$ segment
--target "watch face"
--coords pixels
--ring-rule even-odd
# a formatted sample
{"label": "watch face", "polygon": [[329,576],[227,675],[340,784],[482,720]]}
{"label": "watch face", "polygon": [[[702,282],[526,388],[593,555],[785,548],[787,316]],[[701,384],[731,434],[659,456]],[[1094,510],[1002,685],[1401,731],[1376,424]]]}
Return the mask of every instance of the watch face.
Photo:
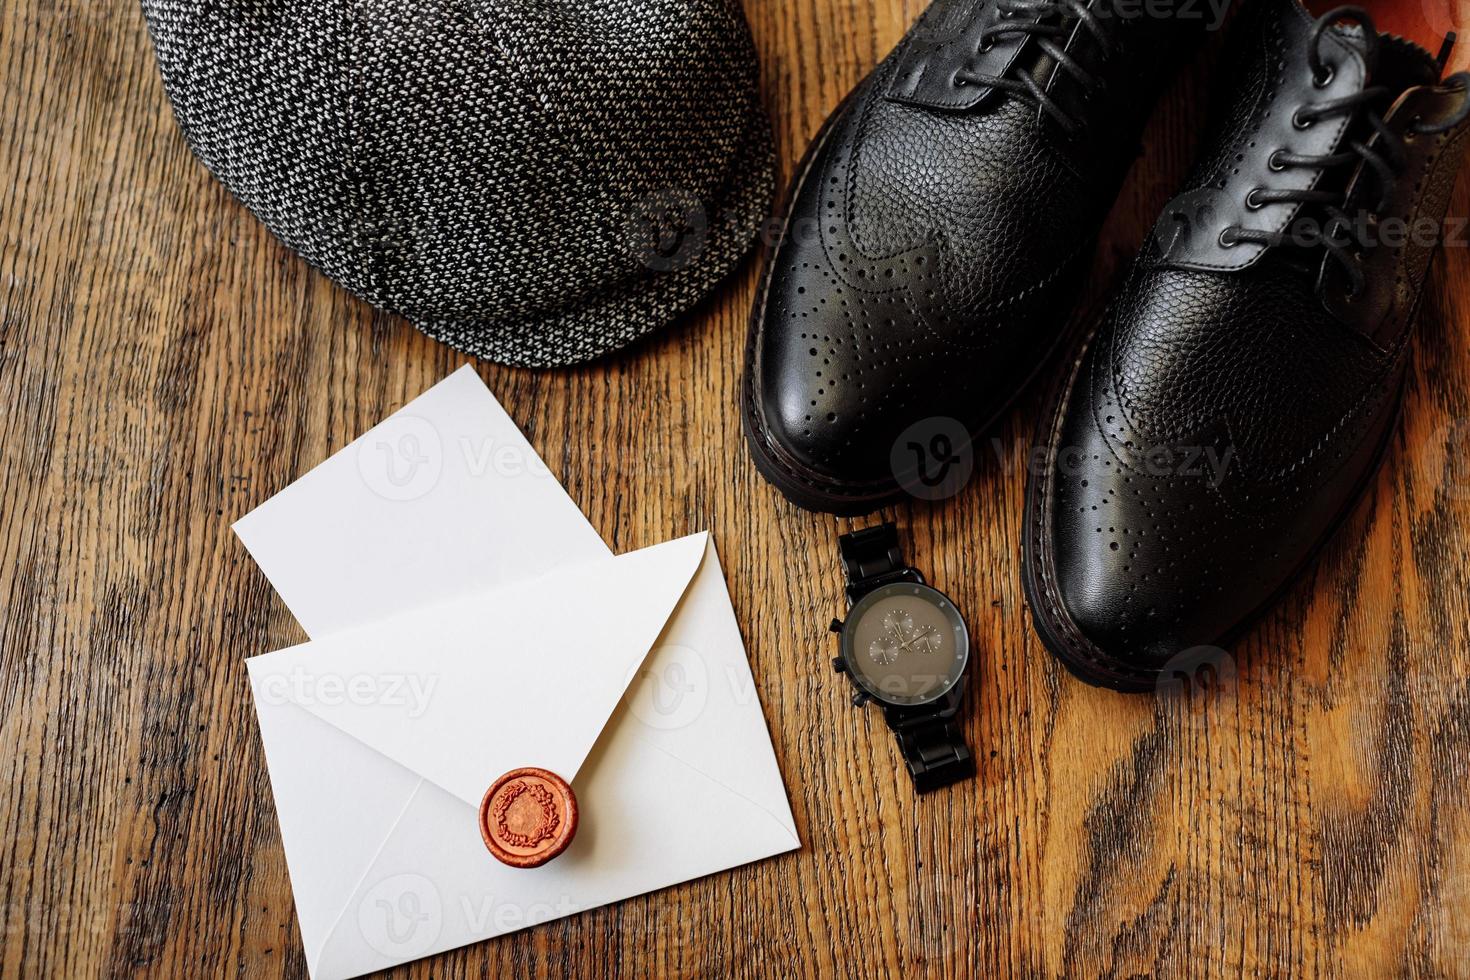
{"label": "watch face", "polygon": [[948,597],[927,586],[900,583],[885,586],[864,597],[852,610],[841,638],[843,659],[854,682],[877,700],[899,706],[925,705],[944,697],[961,681],[969,658],[969,637],[964,621]]}

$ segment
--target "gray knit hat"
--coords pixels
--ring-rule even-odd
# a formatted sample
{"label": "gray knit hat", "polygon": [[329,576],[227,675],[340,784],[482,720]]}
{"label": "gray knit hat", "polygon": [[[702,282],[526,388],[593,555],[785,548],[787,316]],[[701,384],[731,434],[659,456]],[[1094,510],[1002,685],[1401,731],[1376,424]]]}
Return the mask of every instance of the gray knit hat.
{"label": "gray knit hat", "polygon": [[286,244],[364,300],[407,316],[426,333],[471,354],[522,366],[561,366],[596,358],[666,324],[706,294],[745,253],[766,213],[774,183],[770,127],[757,98],[757,67],[749,30],[736,0],[142,0],[168,94],[187,141],[209,169]]}

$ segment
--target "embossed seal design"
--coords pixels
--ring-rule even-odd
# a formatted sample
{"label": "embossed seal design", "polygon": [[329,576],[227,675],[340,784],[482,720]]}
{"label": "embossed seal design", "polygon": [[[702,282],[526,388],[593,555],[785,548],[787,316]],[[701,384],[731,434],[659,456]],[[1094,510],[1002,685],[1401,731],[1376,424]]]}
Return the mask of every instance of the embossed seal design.
{"label": "embossed seal design", "polygon": [[574,791],[565,780],[548,770],[537,768],[520,768],[501,776],[487,791],[480,807],[479,824],[483,841],[496,859],[512,867],[533,868],[545,864],[565,851],[575,835],[579,813]]}
{"label": "embossed seal design", "polygon": [[510,784],[493,805],[492,812],[501,839],[517,847],[532,848],[555,836],[560,820],[554,797],[544,786],[531,784],[523,779]]}

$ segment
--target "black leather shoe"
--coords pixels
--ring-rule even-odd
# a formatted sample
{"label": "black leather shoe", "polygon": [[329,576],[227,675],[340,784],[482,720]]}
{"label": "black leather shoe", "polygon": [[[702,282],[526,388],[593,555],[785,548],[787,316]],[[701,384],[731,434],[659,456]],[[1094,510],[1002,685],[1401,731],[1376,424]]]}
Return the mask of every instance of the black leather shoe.
{"label": "black leather shoe", "polygon": [[839,513],[867,513],[900,494],[919,458],[894,449],[900,434],[929,420],[966,443],[987,429],[1039,368],[1061,335],[1091,257],[1093,241],[1118,191],[1171,56],[1176,60],[1206,33],[1208,3],[1179,4],[1185,15],[1162,18],[1141,13],[1156,6],[1110,0],[942,0],[932,5],[897,49],[846,99],[824,126],[797,171],[779,241],[768,255],[747,349],[742,412],[751,452],[761,473],[800,507]]}
{"label": "black leather shoe", "polygon": [[1029,487],[1024,577],[1035,626],[1047,647],[1084,681],[1121,690],[1150,690],[1174,665],[1229,642],[1310,560],[1369,483],[1394,429],[1412,334],[1470,129],[1466,75],[1440,81],[1444,63],[1404,40],[1376,34],[1366,13],[1349,7],[1315,20],[1294,0],[1263,0],[1240,19],[1220,80],[1224,96],[1203,159],[1065,380],[1043,433],[1049,463]]}

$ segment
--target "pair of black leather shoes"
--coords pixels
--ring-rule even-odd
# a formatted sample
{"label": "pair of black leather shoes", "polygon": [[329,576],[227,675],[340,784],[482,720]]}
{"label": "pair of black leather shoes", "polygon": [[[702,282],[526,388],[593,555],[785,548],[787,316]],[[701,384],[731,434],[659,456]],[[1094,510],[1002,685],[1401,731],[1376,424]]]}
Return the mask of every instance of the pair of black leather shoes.
{"label": "pair of black leather shoes", "polygon": [[[1169,208],[1118,295],[1067,366],[1042,427],[1046,464],[1028,486],[1023,576],[1037,630],[1047,647],[1083,680],[1122,690],[1152,689],[1165,666],[1188,650],[1225,643],[1307,562],[1362,492],[1393,430],[1410,340],[1470,129],[1470,79],[1443,78],[1445,59],[1375,30],[1366,12],[1349,7],[1315,18],[1295,0],[1246,0],[1219,77],[1220,100],[1195,174]],[[1114,200],[1171,63],[1195,50],[1210,25],[1201,4],[1143,5],[1122,0],[941,0],[829,120],[798,170],[781,239],[768,257],[747,350],[742,416],[757,468],[791,500],[806,508],[845,514],[866,513],[904,494],[923,456],[900,451],[913,431],[948,430],[953,453],[986,432],[1061,341],[1100,226]]]}

